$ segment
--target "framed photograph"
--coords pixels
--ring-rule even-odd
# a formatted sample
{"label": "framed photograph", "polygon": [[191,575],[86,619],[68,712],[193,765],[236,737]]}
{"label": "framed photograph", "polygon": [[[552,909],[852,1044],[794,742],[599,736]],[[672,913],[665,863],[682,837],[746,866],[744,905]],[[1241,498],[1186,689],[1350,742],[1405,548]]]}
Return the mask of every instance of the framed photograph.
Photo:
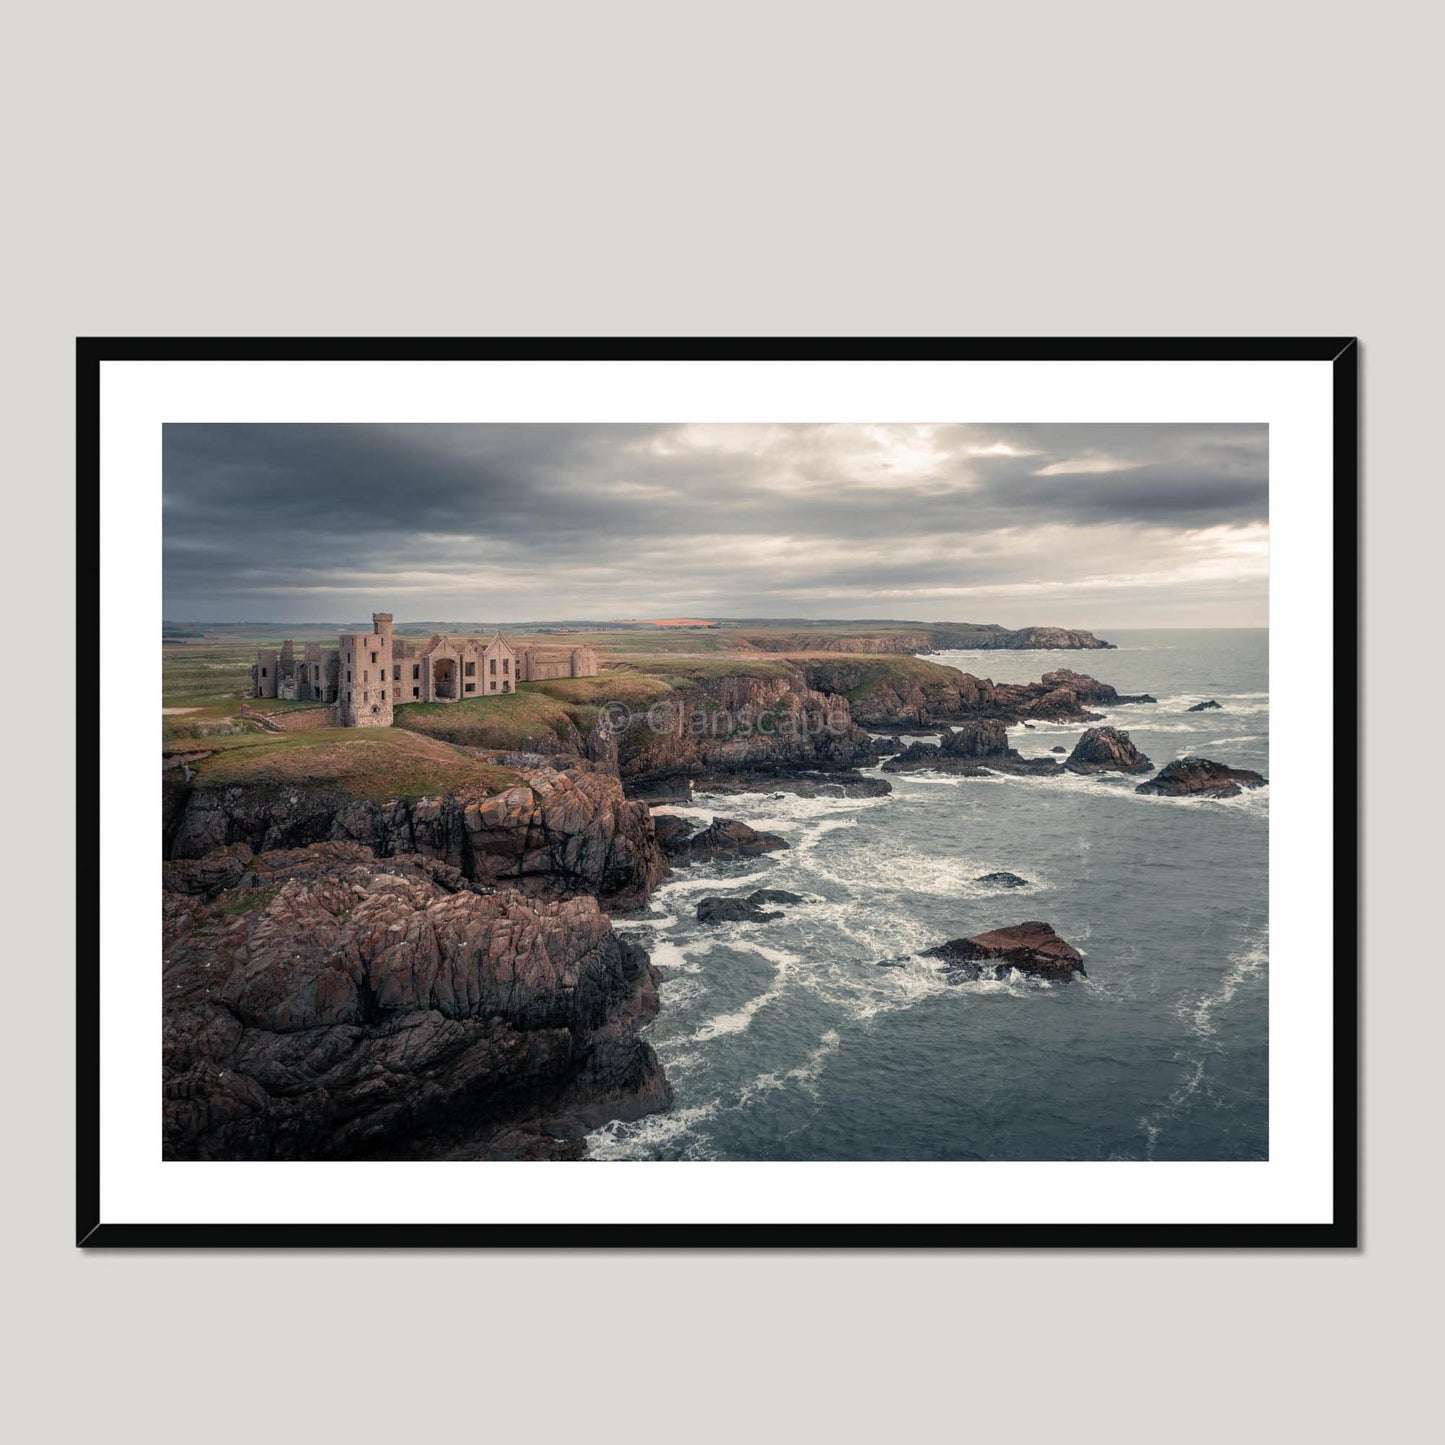
{"label": "framed photograph", "polygon": [[1353,1246],[1357,1244],[1357,346],[1351,339],[86,340],[77,343],[80,644],[99,649],[99,687],[78,690],[80,838],[97,835],[98,898],[79,916],[77,1238],[81,1246]]}

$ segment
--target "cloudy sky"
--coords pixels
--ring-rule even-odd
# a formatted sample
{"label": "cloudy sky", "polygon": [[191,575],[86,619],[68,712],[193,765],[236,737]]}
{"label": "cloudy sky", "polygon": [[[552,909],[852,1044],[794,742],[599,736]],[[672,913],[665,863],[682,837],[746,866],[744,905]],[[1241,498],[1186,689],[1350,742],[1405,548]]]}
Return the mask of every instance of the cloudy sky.
{"label": "cloudy sky", "polygon": [[678,616],[920,619],[1086,627],[1255,626],[1267,623],[1267,428],[1257,425],[183,425],[164,429],[165,616],[172,621],[331,621],[387,610],[406,620],[517,621]]}

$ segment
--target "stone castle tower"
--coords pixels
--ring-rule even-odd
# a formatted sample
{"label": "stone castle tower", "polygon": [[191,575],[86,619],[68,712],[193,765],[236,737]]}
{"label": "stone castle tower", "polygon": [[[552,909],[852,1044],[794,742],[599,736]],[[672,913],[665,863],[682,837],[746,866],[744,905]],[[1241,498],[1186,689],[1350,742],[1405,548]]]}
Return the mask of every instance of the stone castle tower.
{"label": "stone castle tower", "polygon": [[343,726],[390,726],[393,721],[392,686],[393,615],[389,613],[373,613],[370,633],[341,633],[339,639],[340,647],[337,703],[338,722]]}

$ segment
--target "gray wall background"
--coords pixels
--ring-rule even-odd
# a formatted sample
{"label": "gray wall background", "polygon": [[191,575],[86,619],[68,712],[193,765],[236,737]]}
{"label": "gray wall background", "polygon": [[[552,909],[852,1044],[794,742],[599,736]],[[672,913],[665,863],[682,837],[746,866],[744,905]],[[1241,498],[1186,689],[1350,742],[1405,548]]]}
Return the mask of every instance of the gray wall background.
{"label": "gray wall background", "polygon": [[9,21],[3,383],[9,523],[11,619],[27,639],[71,633],[72,337],[95,334],[1358,334],[1364,339],[1371,728],[1364,1252],[1329,1255],[81,1255],[71,1247],[70,697],[14,701],[7,717],[5,1072],[10,1171],[5,1239],[18,1438],[189,1441],[428,1439],[878,1439],[1099,1437],[1114,1441],[1392,1438],[1423,1424],[1433,1310],[1424,1270],[1437,1253],[1439,964],[1418,926],[1428,920],[1429,800],[1396,798],[1391,736],[1437,666],[1419,635],[1439,614],[1432,528],[1439,389],[1438,13],[1413,4],[917,4],[183,5],[35,5]]}

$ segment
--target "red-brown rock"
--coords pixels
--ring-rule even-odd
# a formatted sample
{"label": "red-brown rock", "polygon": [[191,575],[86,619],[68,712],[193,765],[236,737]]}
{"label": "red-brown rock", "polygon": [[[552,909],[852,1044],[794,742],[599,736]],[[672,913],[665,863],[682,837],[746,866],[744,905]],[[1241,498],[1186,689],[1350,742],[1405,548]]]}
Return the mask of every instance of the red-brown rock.
{"label": "red-brown rock", "polygon": [[1116,771],[1124,773],[1139,773],[1151,771],[1153,766],[1149,759],[1138,751],[1127,732],[1108,727],[1087,729],[1063,765],[1065,770],[1081,774],[1092,774],[1107,771]]}
{"label": "red-brown rock", "polygon": [[1178,797],[1205,797],[1224,798],[1238,796],[1243,789],[1253,789],[1266,785],[1268,780],[1252,770],[1236,769],[1203,758],[1185,757],[1171,762],[1161,769],[1157,776],[1135,788],[1136,793]]}
{"label": "red-brown rock", "polygon": [[1054,979],[1068,979],[1075,975],[1086,976],[1081,955],[1046,923],[1031,921],[948,942],[926,951],[925,956],[937,957],[975,977],[985,973],[999,978],[1014,969],[1023,973]]}
{"label": "red-brown rock", "polygon": [[[665,1106],[670,1094],[657,1057],[635,1032],[657,1009],[657,977],[642,949],[615,933],[593,897],[538,902],[512,889],[482,892],[443,862],[417,857],[378,859],[359,844],[327,843],[254,857],[245,884],[209,899],[193,891],[164,894],[163,1049],[164,1153],[175,1159],[273,1159],[503,1157],[502,1132],[519,1129],[531,1154],[578,1153],[587,1127]],[[573,1141],[555,1152],[536,1144],[538,1134]]]}

